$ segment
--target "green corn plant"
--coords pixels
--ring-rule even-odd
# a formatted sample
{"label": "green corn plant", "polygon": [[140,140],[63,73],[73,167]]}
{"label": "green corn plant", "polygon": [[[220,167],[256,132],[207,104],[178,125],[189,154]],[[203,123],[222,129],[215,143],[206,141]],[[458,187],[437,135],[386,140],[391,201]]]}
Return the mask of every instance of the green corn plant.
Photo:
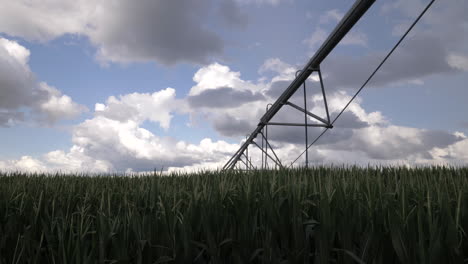
{"label": "green corn plant", "polygon": [[190,174],[176,173],[165,175],[158,173],[137,176],[109,175],[0,173],[0,263],[417,263],[462,263],[468,261],[468,168],[430,167],[413,168],[399,167],[331,167],[286,170],[220,171],[202,171]]}

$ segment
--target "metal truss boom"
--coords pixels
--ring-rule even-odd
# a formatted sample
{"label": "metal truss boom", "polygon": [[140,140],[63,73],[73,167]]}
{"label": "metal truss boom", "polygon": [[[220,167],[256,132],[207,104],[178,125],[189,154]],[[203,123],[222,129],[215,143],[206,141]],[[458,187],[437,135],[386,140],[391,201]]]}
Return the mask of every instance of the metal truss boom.
{"label": "metal truss boom", "polygon": [[[359,94],[366,86],[372,79],[379,70],[398,47],[414,27],[420,20],[429,9],[436,0],[431,0],[419,15],[413,22],[406,31],[378,65],[362,85],[348,102],[333,120],[330,124],[331,128],[335,123]],[[306,146],[306,149],[289,165],[289,169],[295,163],[305,152],[307,156],[307,150],[313,145],[328,131],[329,127],[328,127],[320,133],[311,144]],[[322,78],[320,77],[320,80],[322,83]],[[323,92],[323,85],[321,82],[322,88]],[[319,77],[320,75],[320,70],[319,72]],[[327,114],[328,117],[328,111]]]}
{"label": "metal truss boom", "polygon": [[[329,54],[371,6],[376,0],[356,0],[356,1],[351,8],[341,20],[317,51],[289,86],[272,105],[265,114],[264,114],[256,128],[249,136],[239,149],[224,166],[223,169],[233,169],[240,157],[257,136],[276,114],[281,109],[283,105],[288,104],[292,106],[288,101],[291,97],[314,71],[318,71],[320,75],[320,64]],[[327,108],[327,115],[328,119],[324,126],[331,127]],[[317,119],[322,122],[327,120]],[[307,111],[307,109],[302,109],[302,110]]]}

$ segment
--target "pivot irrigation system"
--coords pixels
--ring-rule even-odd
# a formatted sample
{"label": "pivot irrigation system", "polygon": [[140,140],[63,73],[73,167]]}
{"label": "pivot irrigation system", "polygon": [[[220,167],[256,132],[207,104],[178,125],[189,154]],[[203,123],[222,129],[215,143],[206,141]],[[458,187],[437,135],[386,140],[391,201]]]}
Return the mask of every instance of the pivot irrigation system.
{"label": "pivot irrigation system", "polygon": [[[377,67],[356,93],[335,118],[331,122],[320,66],[321,63],[359,20],[373,4],[376,0],[357,0],[337,25],[328,37],[304,67],[296,73],[296,77],[286,89],[273,104],[267,104],[266,113],[261,117],[260,121],[254,131],[248,135],[245,141],[223,167],[223,170],[230,169],[234,169],[239,161],[242,162],[247,170],[255,168],[252,163],[248,153],[249,146],[253,145],[262,151],[262,168],[267,167],[267,160],[270,159],[276,166],[281,168],[285,167],[281,162],[268,139],[268,126],[301,126],[305,127],[305,150],[288,166],[291,167],[305,152],[305,166],[308,167],[308,149],[316,142],[330,129],[332,129],[334,124],[351,103],[374,76],[381,67],[435,1],[431,0],[426,7],[415,20]],[[325,119],[307,110],[306,89],[305,82],[314,71],[318,73],[326,115]],[[304,123],[291,123],[269,122],[285,104],[286,105],[304,113]],[[303,108],[289,101],[289,100],[302,85],[303,91],[304,106]],[[321,127],[325,129],[316,137],[309,145],[308,132],[308,127]],[[312,118],[319,121],[312,124],[308,123],[308,118]],[[260,136],[261,140],[261,145],[254,140]]]}

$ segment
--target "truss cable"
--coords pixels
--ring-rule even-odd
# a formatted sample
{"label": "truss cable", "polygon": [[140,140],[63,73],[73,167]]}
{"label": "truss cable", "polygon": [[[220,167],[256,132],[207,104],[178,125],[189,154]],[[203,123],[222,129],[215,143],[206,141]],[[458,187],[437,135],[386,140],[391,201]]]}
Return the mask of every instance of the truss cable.
{"label": "truss cable", "polygon": [[[340,112],[334,119],[331,125],[333,125],[358,95],[374,76],[377,72],[392,54],[405,38],[422,17],[432,5],[436,0],[431,0],[425,8],[415,20],[390,51],[385,57],[359,89],[345,106]],[[330,128],[325,128],[322,132],[294,161],[288,166],[290,168],[304,153],[324,135]]]}

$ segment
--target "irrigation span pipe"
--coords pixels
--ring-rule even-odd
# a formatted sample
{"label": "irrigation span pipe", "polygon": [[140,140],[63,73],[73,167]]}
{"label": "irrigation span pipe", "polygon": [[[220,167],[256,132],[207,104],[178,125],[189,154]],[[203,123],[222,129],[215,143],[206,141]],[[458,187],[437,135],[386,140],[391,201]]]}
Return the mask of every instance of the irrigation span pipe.
{"label": "irrigation span pipe", "polygon": [[[289,99],[307,79],[313,71],[317,71],[321,63],[329,54],[371,6],[376,0],[357,0],[351,8],[337,25],[332,32],[299,74],[288,87],[273,104],[263,116],[256,128],[242,145],[224,166],[223,169],[230,169],[234,167],[244,152],[262,130]],[[331,123],[328,123],[328,128],[332,127]]]}

